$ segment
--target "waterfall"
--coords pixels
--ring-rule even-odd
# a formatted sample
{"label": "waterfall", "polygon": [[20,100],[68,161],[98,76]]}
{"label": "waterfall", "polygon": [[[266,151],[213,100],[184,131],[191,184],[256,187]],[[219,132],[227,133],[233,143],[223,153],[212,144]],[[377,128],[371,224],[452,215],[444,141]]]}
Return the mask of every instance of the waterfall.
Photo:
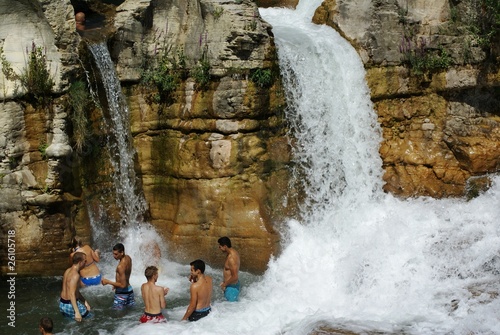
{"label": "waterfall", "polygon": [[132,140],[129,123],[129,110],[123,94],[121,90],[121,86],[116,71],[105,42],[97,44],[89,44],[89,49],[93,56],[100,73],[100,78],[106,95],[107,107],[110,116],[104,118],[109,131],[109,145],[111,161],[114,171],[114,180],[117,203],[121,211],[121,215],[122,219],[125,224],[134,226],[142,221],[147,206],[142,194],[136,187],[136,175],[134,169],[134,162],[135,150],[132,144]]}
{"label": "waterfall", "polygon": [[[294,153],[297,178],[305,189],[306,197],[303,210],[309,212],[309,220],[316,221],[324,214],[322,209],[345,206],[351,203],[362,203],[379,194],[381,189],[381,161],[378,151],[381,136],[376,114],[373,110],[367,85],[364,78],[364,68],[355,50],[327,26],[317,26],[309,24],[309,34],[304,33],[302,22],[309,16],[321,1],[301,2],[296,15],[287,15],[287,20],[293,20],[292,26],[286,21],[286,25],[274,24],[273,28],[279,50],[279,59],[287,94],[288,107],[287,116],[292,125],[293,135],[297,140]],[[307,178],[302,178],[305,172]]]}
{"label": "waterfall", "polygon": [[[116,204],[120,210],[121,227],[119,236],[110,235],[110,230],[101,224],[100,216],[106,212],[105,204],[99,204],[93,208],[94,212],[89,214],[95,246],[108,251],[116,243],[120,242],[124,244],[126,252],[134,259],[134,267],[141,274],[148,265],[157,265],[160,257],[167,258],[167,246],[156,230],[150,223],[145,221],[144,216],[147,210],[147,204],[142,192],[137,185],[137,179],[134,168],[134,158],[136,152],[133,146],[133,139],[131,134],[129,121],[130,117],[127,103],[121,89],[121,85],[105,42],[97,44],[89,44],[88,47],[94,58],[95,64],[98,69],[98,79],[105,93],[105,107],[104,118],[108,133],[108,147],[110,154],[110,161],[113,168],[113,179]],[[100,266],[112,271],[115,263],[110,254],[106,253]]]}

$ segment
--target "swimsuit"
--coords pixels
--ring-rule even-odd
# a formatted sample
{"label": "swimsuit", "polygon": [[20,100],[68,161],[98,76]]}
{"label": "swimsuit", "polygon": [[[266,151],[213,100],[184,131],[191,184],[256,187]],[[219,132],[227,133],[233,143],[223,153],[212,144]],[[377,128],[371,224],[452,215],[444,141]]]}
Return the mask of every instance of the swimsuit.
{"label": "swimsuit", "polygon": [[91,262],[87,264],[86,263],[84,267],[87,267],[95,263],[94,262],[93,260],[92,262]]}
{"label": "swimsuit", "polygon": [[231,302],[234,302],[238,300],[238,297],[240,292],[241,286],[240,288],[240,283],[239,281],[235,284],[231,284],[226,286],[226,288],[224,292],[224,295],[227,300]]}
{"label": "swimsuit", "polygon": [[[75,312],[70,300],[66,300],[62,298],[60,298],[59,306],[60,312],[61,312],[63,316],[68,317],[74,319],[75,316]],[[90,315],[89,311],[87,309],[84,304],[77,300],[77,306],[82,318],[84,318]]]}
{"label": "swimsuit", "polygon": [[113,306],[114,309],[122,309],[126,306],[131,306],[135,305],[134,293],[132,288],[130,285],[126,288],[116,288],[115,291]]}
{"label": "swimsuit", "polygon": [[141,317],[140,320],[141,323],[151,322],[154,323],[158,323],[167,322],[167,321],[161,312],[157,314],[152,314],[145,312],[144,313]]}
{"label": "swimsuit", "polygon": [[99,273],[98,275],[90,277],[81,277],[81,280],[84,285],[88,286],[97,285],[101,284],[101,276]]}
{"label": "swimsuit", "polygon": [[194,311],[188,318],[189,321],[196,321],[206,316],[210,313],[211,309],[210,305],[209,307],[204,308],[197,310]]}

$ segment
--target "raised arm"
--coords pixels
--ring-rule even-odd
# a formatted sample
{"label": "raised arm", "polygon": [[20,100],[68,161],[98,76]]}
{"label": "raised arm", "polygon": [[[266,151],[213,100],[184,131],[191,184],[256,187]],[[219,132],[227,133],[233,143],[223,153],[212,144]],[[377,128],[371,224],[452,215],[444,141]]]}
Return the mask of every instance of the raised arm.
{"label": "raised arm", "polygon": [[94,249],[96,250],[92,250],[92,257],[95,262],[99,262],[100,260],[100,250],[98,249]]}

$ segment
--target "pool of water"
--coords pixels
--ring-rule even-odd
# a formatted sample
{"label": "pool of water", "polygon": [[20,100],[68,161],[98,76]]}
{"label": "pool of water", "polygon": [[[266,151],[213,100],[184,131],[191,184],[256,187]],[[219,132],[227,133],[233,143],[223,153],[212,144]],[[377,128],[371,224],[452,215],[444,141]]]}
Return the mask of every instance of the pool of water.
{"label": "pool of water", "polygon": [[[143,312],[144,304],[140,292],[140,286],[145,280],[139,277],[131,277],[131,285],[134,287],[136,306],[120,311],[112,310],[113,294],[111,286],[100,286],[86,287],[80,290],[92,306],[92,316],[79,323],[60,314],[58,306],[63,277],[24,278],[16,278],[16,295],[14,300],[16,309],[15,322],[15,328],[8,325],[10,320],[4,317],[0,326],[0,334],[30,335],[38,333],[38,324],[40,319],[45,316],[51,317],[54,322],[54,334],[78,334],[86,335],[123,334],[123,330],[138,326],[140,317]],[[170,323],[178,323],[180,327],[187,327],[188,323],[180,322],[184,314],[189,301],[189,283],[187,279],[189,272],[189,266],[185,266],[185,274],[182,270],[179,276],[173,277],[160,278],[157,284],[169,287],[170,291],[167,297],[167,308],[162,312]],[[209,269],[205,272],[214,278],[214,290],[213,305],[229,303],[224,301],[222,293],[217,286],[221,279],[220,270]],[[254,276],[242,273],[243,287],[256,280]],[[7,299],[1,299],[1,308],[4,312],[9,307]],[[2,278],[4,284],[8,278]]]}

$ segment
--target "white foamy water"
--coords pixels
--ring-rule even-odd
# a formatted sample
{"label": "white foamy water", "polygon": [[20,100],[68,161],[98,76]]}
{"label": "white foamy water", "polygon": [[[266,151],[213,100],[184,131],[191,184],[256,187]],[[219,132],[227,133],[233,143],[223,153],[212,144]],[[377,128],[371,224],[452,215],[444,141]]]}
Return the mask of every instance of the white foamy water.
{"label": "white foamy water", "polygon": [[[298,10],[278,9],[260,10],[263,17],[273,25],[290,103],[289,118],[294,120],[293,128],[298,137],[298,150],[295,155],[299,167],[307,170],[307,200],[303,207],[304,222],[291,221],[288,226],[282,254],[270,262],[265,274],[244,286],[240,303],[224,303],[219,292],[214,301],[212,314],[196,323],[179,322],[185,311],[188,297],[187,266],[168,262],[162,257],[160,283],[170,287],[172,299],[186,300],[186,305],[166,308],[169,324],[139,325],[136,318],[120,320],[120,326],[113,334],[298,334],[306,334],[320,324],[361,333],[372,332],[416,334],[500,334],[500,300],[495,296],[499,290],[500,263],[498,252],[500,244],[500,179],[496,176],[491,190],[471,201],[422,199],[399,200],[382,192],[381,165],[378,150],[381,136],[364,78],[365,73],[360,59],[352,47],[329,27],[311,25],[310,19],[320,0],[299,3]],[[134,228],[125,238],[124,244],[133,255],[135,269],[141,268],[140,241],[158,241],[148,228]],[[134,272],[131,282],[138,293],[143,279],[141,269]],[[103,263],[103,272],[113,273],[116,262]],[[208,272],[217,275],[220,270]]]}

